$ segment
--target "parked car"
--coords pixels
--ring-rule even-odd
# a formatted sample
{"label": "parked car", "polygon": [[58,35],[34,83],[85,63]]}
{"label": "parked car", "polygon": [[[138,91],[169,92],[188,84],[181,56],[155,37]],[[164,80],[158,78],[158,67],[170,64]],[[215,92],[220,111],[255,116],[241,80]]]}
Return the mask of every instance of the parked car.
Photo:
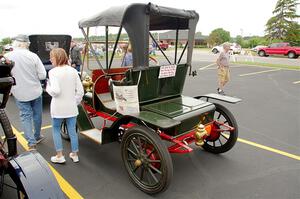
{"label": "parked car", "polygon": [[4,46],[4,50],[7,51],[13,51],[13,46],[10,44],[8,44]]}
{"label": "parked car", "polygon": [[258,45],[256,46],[252,48],[251,47],[251,51],[257,52],[260,50],[258,49],[265,48],[268,46],[260,45]]}
{"label": "parked car", "polygon": [[166,50],[169,48],[169,44],[167,43],[161,43],[163,42],[159,43],[160,48],[165,51]]}
{"label": "parked car", "polygon": [[[241,46],[239,44],[235,43],[230,43],[230,50],[231,50],[233,54],[240,54],[241,52]],[[216,46],[213,47],[212,50],[213,53],[216,54],[223,51],[223,46],[224,42],[223,44]]]}
{"label": "parked car", "polygon": [[258,52],[258,55],[261,56],[278,55],[284,55],[289,57],[290,58],[298,58],[300,54],[300,47],[294,47],[290,46],[290,44],[286,42],[282,42],[280,43],[274,43],[269,46],[264,48],[260,48]]}
{"label": "parked car", "polygon": [[[119,27],[119,32],[114,46],[117,47],[123,27],[126,31],[132,46],[132,67],[122,67],[114,63],[115,47],[111,57],[105,56],[106,65],[102,65],[98,59],[91,71],[91,83],[84,82],[85,92],[82,102],[78,105],[79,113],[77,118],[78,132],[101,146],[113,142],[121,142],[120,148],[123,163],[130,179],[139,189],[149,194],[157,194],[166,190],[170,184],[173,174],[173,165],[170,153],[182,154],[191,152],[198,147],[215,154],[227,152],[235,145],[238,137],[238,127],[233,115],[228,109],[224,107],[223,102],[234,103],[241,101],[237,98],[217,94],[197,95],[193,97],[186,96],[182,93],[187,75],[192,76],[196,75],[191,66],[192,61],[194,37],[199,15],[194,11],[157,6],[150,3],[148,4],[135,4],[119,7],[112,7],[92,17],[82,19],[78,24],[85,37],[85,41],[91,45],[88,32],[99,26],[106,27]],[[180,45],[175,45],[174,60],[169,59],[163,52],[164,59],[169,65],[158,65],[149,67],[149,35],[155,40],[150,31],[172,30],[178,32],[188,31],[187,43],[180,56],[177,59],[177,51]],[[67,138],[68,134],[65,122],[61,130],[62,137]],[[94,123],[95,119],[103,124],[100,128]],[[81,70],[87,70],[88,62]],[[108,31],[106,37],[106,45],[108,45]],[[177,43],[181,35],[176,38]],[[218,104],[218,99],[223,105]],[[177,26],[174,22],[180,22]],[[181,59],[185,54],[185,58]]]}
{"label": "parked car", "polygon": [[[69,52],[71,40],[71,36],[69,35],[30,35],[29,37],[30,43],[29,50],[37,54],[41,60],[45,67],[47,73],[47,77],[48,77],[48,73],[53,67],[52,63],[50,61],[50,51],[54,48],[63,48],[69,56]],[[46,85],[45,82],[46,81],[42,81],[42,86],[44,89]]]}

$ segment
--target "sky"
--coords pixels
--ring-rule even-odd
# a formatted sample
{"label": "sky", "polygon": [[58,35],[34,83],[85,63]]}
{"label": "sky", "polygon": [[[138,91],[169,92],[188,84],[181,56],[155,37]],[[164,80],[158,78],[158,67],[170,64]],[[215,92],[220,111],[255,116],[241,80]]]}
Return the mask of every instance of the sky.
{"label": "sky", "polygon": [[[112,6],[116,6],[133,3],[147,3],[150,1],[138,0],[72,0],[49,0],[45,1],[41,0],[0,0],[0,17],[1,21],[0,28],[0,39],[7,37],[12,37],[18,34],[69,34],[74,37],[82,37],[81,31],[78,27],[78,21],[84,18],[91,16],[104,10]],[[183,9],[188,10],[195,10],[199,15],[199,21],[197,27],[197,31],[201,31],[203,35],[208,35],[213,30],[217,28],[222,28],[230,32],[231,36],[235,37],[236,35],[249,36],[255,36],[253,35],[263,36],[266,22],[271,16],[276,4],[277,0],[187,0],[152,0],[151,2],[158,5]],[[105,34],[101,32],[95,34]]]}

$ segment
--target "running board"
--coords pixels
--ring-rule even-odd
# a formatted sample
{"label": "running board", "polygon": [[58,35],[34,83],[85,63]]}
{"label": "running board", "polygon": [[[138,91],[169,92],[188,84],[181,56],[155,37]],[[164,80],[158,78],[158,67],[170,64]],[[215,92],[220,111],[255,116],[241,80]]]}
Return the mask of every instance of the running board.
{"label": "running board", "polygon": [[84,130],[86,131],[82,131],[79,133],[94,141],[99,144],[102,144],[102,131],[96,128],[92,128],[94,129]]}

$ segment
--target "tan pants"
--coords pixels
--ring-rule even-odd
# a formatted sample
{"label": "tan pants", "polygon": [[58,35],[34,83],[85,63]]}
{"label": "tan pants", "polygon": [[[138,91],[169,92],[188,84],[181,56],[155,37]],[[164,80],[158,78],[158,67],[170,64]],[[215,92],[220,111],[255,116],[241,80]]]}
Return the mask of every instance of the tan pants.
{"label": "tan pants", "polygon": [[218,70],[218,78],[219,82],[221,82],[225,83],[229,81],[230,79],[230,74],[229,67],[219,67]]}

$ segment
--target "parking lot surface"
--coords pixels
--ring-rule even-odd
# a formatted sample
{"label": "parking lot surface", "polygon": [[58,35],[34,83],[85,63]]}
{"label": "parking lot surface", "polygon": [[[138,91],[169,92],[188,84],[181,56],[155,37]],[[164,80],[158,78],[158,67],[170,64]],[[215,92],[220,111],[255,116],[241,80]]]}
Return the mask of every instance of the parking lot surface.
{"label": "parking lot surface", "polygon": [[[300,71],[248,66],[236,64],[231,66],[231,80],[225,88],[226,95],[235,96],[241,98],[242,102],[234,105],[223,103],[233,114],[239,125],[239,139],[233,149],[226,153],[218,155],[211,154],[195,146],[193,152],[188,154],[172,154],[174,169],[174,175],[170,186],[164,193],[152,196],[146,194],[138,190],[130,181],[122,162],[119,143],[114,143],[101,146],[82,136],[79,136],[80,148],[80,162],[76,164],[68,159],[65,165],[57,165],[50,163],[50,157],[55,154],[52,137],[49,108],[50,98],[44,98],[43,126],[45,127],[42,132],[47,139],[38,145],[38,150],[43,156],[72,188],[63,186],[63,190],[67,195],[76,192],[78,198],[141,198],[182,199],[186,198],[217,199],[246,199],[250,198],[273,199],[295,199],[300,198],[300,182],[299,178],[300,168],[300,82]],[[183,95],[196,96],[216,92],[217,84],[216,67],[212,61],[194,58],[193,65],[198,75],[194,77],[187,77],[184,89]],[[7,106],[6,111],[13,126],[19,134],[22,131],[16,106],[12,97]],[[65,154],[70,153],[70,144],[64,140]],[[20,144],[18,149],[23,150]],[[4,197],[11,198],[5,194]]]}

